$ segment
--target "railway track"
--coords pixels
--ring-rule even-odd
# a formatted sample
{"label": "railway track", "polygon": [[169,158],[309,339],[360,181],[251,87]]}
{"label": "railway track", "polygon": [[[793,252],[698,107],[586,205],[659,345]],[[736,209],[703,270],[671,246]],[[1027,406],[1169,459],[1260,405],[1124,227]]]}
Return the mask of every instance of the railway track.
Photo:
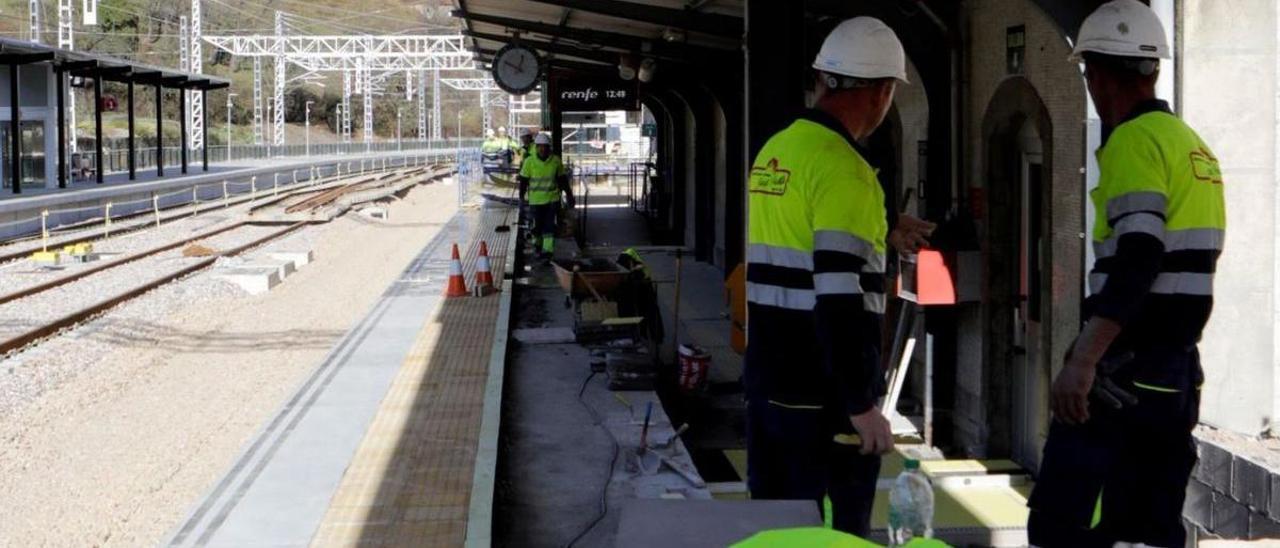
{"label": "railway track", "polygon": [[346,194],[374,186],[385,184],[391,181],[402,180],[424,172],[425,168],[418,168],[402,173],[394,173],[371,179],[367,179],[325,190],[285,208],[285,213],[294,213],[306,210],[313,210],[330,205]]}
{"label": "railway track", "polygon": [[[282,227],[253,225],[244,223],[167,245],[162,249],[150,250],[141,257],[136,256],[107,265],[90,272],[82,272],[4,296],[0,308],[0,355],[13,352],[86,321],[167,283],[178,280],[212,266],[219,258],[237,255],[291,233],[309,223],[299,222]],[[178,247],[198,241],[204,242],[214,249],[225,248],[207,257],[182,257]],[[91,287],[91,280],[98,282]],[[110,295],[101,299],[103,293]]]}
{"label": "railway track", "polygon": [[359,192],[391,186],[419,176],[434,180],[450,173],[452,169],[439,165],[435,165],[391,173],[375,178],[363,178],[343,185],[320,189],[302,190],[286,196],[260,204],[251,209],[251,215],[267,217],[285,215],[314,214],[324,209],[338,205],[342,198]]}
{"label": "railway track", "polygon": [[[195,242],[207,239],[248,225],[252,221],[239,221],[234,223],[131,253],[117,259],[79,268],[69,274],[48,279],[38,280],[31,284],[13,289],[5,288],[0,283],[0,305],[43,292],[99,273],[110,269],[122,267],[134,262]],[[319,192],[321,196],[313,196],[305,199],[297,205],[309,207],[321,207],[348,193],[367,187],[369,184],[414,176],[423,170],[414,169],[398,177],[394,174],[382,177],[362,179],[354,183],[331,189],[299,193],[304,195]],[[43,272],[34,272],[31,274],[43,274]]]}
{"label": "railway track", "polygon": [[[214,265],[219,258],[233,256],[280,238],[316,221],[299,220],[281,224],[240,221],[129,254],[117,259],[82,268],[64,276],[41,281],[0,294],[0,354],[12,353],[87,321],[163,285],[186,277]],[[440,165],[389,173],[378,177],[367,177],[336,187],[321,189],[296,189],[249,210],[285,206],[286,211],[312,211],[330,206],[349,194],[398,183],[410,178],[425,175],[429,180],[448,174],[449,170]],[[181,248],[198,242],[219,251],[207,257],[182,257]],[[0,255],[0,262],[26,258],[33,250],[23,250]],[[102,234],[93,234],[80,239],[75,243],[96,241]],[[67,240],[56,245],[70,245]]]}
{"label": "railway track", "polygon": [[[155,216],[154,209],[127,215],[113,217],[111,229],[94,229],[103,223],[102,218],[64,227],[51,232],[50,248],[57,248],[84,243],[93,243],[109,237],[115,237],[151,229],[158,225],[149,219]],[[25,236],[0,242],[0,265],[29,258],[34,252],[43,250],[40,237]],[[161,218],[160,224],[168,224],[177,221],[189,219],[193,204],[187,203],[161,208],[160,211],[170,215]],[[253,194],[243,194],[234,198],[229,202],[201,202],[208,205],[196,205],[195,214],[225,209],[228,205],[238,205],[256,200]],[[352,175],[324,177],[317,180],[316,185],[327,185],[345,179],[351,179]],[[292,188],[280,193],[280,196],[292,196],[298,193],[310,193],[314,190]],[[81,231],[86,232],[82,235],[60,238],[54,234],[63,236]],[[128,224],[116,224],[127,220],[148,219],[144,221]],[[263,191],[259,191],[257,199],[260,200]],[[409,168],[418,171],[424,168]]]}

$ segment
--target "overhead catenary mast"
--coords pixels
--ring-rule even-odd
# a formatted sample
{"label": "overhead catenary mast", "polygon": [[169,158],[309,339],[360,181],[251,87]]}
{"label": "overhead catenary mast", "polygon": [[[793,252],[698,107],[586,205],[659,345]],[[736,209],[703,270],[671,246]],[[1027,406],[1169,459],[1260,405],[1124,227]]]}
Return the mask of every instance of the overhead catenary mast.
{"label": "overhead catenary mast", "polygon": [[342,103],[341,132],[343,143],[350,143],[351,139],[351,109],[352,79],[353,73],[349,70],[343,70],[343,94]]}
{"label": "overhead catenary mast", "polygon": [[367,145],[371,144],[373,139],[373,98],[372,83],[373,79],[368,68],[368,63],[361,59],[362,70],[361,70],[363,102],[363,142]]}
{"label": "overhead catenary mast", "polygon": [[256,56],[253,59],[253,109],[254,117],[253,122],[254,144],[259,145],[264,144],[263,125],[264,119],[263,115],[262,70],[262,57]]}
{"label": "overhead catenary mast", "polygon": [[42,43],[41,32],[41,9],[40,0],[29,0],[28,6],[29,8],[29,33],[30,41],[37,43]]}
{"label": "overhead catenary mast", "polygon": [[[189,108],[189,116],[188,120],[189,136],[188,141],[192,150],[202,150],[206,144],[204,140],[204,94],[198,90],[191,90],[184,92],[189,94],[187,101]],[[189,54],[189,73],[201,74],[203,69],[202,62],[202,23],[201,0],[192,0],[191,7]]]}
{"label": "overhead catenary mast", "polygon": [[[431,71],[433,93],[430,120],[419,120],[422,127],[429,123],[431,139],[439,139],[441,134],[440,113],[440,70],[475,70],[473,55],[466,49],[463,35],[291,35],[278,24],[277,33],[266,35],[204,35],[202,40],[233,55],[254,57],[255,67],[255,96],[261,96],[261,58],[270,56],[278,63],[277,71],[291,65],[303,70],[302,80],[309,75],[326,72],[342,72],[343,92],[339,122],[343,143],[352,141],[352,94],[364,95],[364,141],[371,142],[373,138],[373,96],[381,91],[387,79],[395,75],[416,72],[420,73],[418,89],[425,91],[424,80],[427,71]],[[283,139],[283,84],[274,105],[277,133]],[[255,138],[261,134],[257,120],[262,107],[255,109]],[[278,76],[277,81],[288,83],[286,79]],[[406,86],[411,77],[406,75]]]}
{"label": "overhead catenary mast", "polygon": [[179,16],[179,25],[180,29],[179,38],[180,70],[184,72],[190,72],[189,43],[189,31],[188,20],[186,16]]}
{"label": "overhead catenary mast", "polygon": [[285,141],[284,127],[285,123],[284,94],[286,82],[286,64],[283,41],[279,39],[284,37],[284,15],[282,11],[275,11],[275,35],[277,39],[274,49],[274,76],[273,101],[273,136],[272,143],[277,146],[284,145]]}
{"label": "overhead catenary mast", "polygon": [[[74,50],[73,23],[73,0],[59,0],[58,17],[58,47],[67,50]],[[69,151],[73,153],[77,152],[75,93],[68,88],[67,97],[67,110],[66,117],[69,129],[68,136]],[[67,78],[66,74],[58,74],[58,78]]]}
{"label": "overhead catenary mast", "polygon": [[88,26],[96,26],[98,23],[97,14],[98,4],[98,0],[82,0],[83,25]]}
{"label": "overhead catenary mast", "polygon": [[417,135],[419,140],[425,140],[428,138],[427,129],[427,120],[425,96],[426,95],[425,78],[425,74],[422,70],[418,72],[417,85]]}
{"label": "overhead catenary mast", "polygon": [[431,140],[439,141],[442,137],[441,110],[441,91],[440,87],[441,79],[439,70],[433,71],[432,93],[431,130]]}

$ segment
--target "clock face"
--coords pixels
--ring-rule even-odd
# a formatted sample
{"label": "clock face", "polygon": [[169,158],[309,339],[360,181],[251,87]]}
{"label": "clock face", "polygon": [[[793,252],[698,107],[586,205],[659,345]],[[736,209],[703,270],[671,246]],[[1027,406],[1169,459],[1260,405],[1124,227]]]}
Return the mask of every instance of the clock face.
{"label": "clock face", "polygon": [[523,95],[533,90],[538,84],[541,73],[540,61],[535,52],[527,48],[516,45],[507,45],[495,55],[492,68],[494,80],[497,85],[509,93],[516,95]]}

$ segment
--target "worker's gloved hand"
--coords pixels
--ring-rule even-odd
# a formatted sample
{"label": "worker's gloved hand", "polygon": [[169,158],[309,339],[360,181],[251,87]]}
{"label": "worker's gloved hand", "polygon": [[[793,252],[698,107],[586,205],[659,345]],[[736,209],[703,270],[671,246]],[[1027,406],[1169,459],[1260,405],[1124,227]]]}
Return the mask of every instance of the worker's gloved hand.
{"label": "worker's gloved hand", "polygon": [[1134,359],[1134,355],[1131,351],[1113,356],[1104,357],[1097,365],[1097,373],[1090,392],[1090,396],[1106,404],[1112,408],[1118,410],[1126,406],[1132,406],[1138,404],[1138,399],[1131,393],[1121,388],[1113,381],[1112,377],[1119,368]]}
{"label": "worker's gloved hand", "polygon": [[936,228],[937,224],[906,214],[900,214],[896,226],[887,238],[888,244],[900,252],[914,253],[929,244],[927,239]]}

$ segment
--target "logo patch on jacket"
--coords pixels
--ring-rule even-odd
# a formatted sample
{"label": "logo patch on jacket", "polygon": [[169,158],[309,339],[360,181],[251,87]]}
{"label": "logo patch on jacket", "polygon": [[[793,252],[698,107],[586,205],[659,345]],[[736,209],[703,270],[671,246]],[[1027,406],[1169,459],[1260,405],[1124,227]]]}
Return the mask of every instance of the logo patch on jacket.
{"label": "logo patch on jacket", "polygon": [[1205,149],[1190,152],[1190,158],[1194,176],[1196,179],[1214,184],[1223,184],[1223,181],[1218,160],[1214,157]]}
{"label": "logo patch on jacket", "polygon": [[777,158],[772,158],[763,166],[754,166],[751,171],[749,185],[749,192],[774,195],[784,195],[791,175],[791,170],[779,169]]}

